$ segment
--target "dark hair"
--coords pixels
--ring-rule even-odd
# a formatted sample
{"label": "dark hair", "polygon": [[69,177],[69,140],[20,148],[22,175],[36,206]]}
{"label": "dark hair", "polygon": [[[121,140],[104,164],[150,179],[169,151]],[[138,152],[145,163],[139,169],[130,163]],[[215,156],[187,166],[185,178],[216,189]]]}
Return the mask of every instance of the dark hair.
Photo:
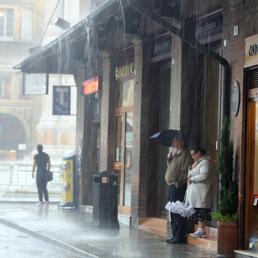
{"label": "dark hair", "polygon": [[39,144],[37,146],[37,150],[40,154],[43,150],[43,145]]}
{"label": "dark hair", "polygon": [[190,149],[192,150],[196,153],[200,152],[202,156],[203,155],[206,155],[206,150],[200,146],[195,146]]}

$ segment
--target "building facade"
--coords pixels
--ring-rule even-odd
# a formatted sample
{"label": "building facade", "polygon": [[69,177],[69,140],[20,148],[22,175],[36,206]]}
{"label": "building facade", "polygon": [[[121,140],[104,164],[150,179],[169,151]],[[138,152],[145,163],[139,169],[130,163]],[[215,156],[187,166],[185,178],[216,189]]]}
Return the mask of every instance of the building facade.
{"label": "building facade", "polygon": [[[166,154],[168,149],[158,145],[149,140],[149,136],[156,132],[169,128],[183,130],[188,136],[192,144],[198,143],[205,147],[213,159],[217,159],[221,128],[225,117],[229,117],[231,122],[231,137],[234,147],[234,174],[238,181],[239,248],[247,249],[250,241],[257,235],[256,223],[257,187],[256,141],[257,59],[257,25],[258,5],[253,1],[208,1],[204,4],[200,1],[194,1],[190,4],[186,1],[107,1],[62,37],[69,39],[74,34],[78,42],[70,42],[69,48],[75,62],[69,62],[69,71],[74,74],[76,83],[78,87],[77,148],[81,150],[81,203],[92,205],[92,177],[97,172],[108,170],[117,174],[119,178],[119,193],[118,200],[120,212],[130,215],[133,225],[140,225],[150,218],[165,218],[166,188],[164,180]],[[97,77],[101,86],[98,94],[82,96],[80,90],[83,81]],[[51,72],[50,59],[45,58],[43,64],[29,71]],[[22,70],[26,71],[28,63],[33,62],[33,58],[22,63]],[[85,24],[87,28],[85,34],[80,34]],[[215,190],[214,195],[214,210],[217,203]],[[50,51],[52,46],[45,50]]]}

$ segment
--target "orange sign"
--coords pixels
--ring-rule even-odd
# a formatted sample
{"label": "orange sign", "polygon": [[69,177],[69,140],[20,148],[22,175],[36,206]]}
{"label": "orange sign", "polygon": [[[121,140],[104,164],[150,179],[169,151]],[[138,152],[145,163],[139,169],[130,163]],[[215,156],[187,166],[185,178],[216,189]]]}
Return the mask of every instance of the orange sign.
{"label": "orange sign", "polygon": [[83,82],[82,93],[85,95],[87,95],[98,92],[99,88],[99,82],[98,77],[97,77],[90,79]]}

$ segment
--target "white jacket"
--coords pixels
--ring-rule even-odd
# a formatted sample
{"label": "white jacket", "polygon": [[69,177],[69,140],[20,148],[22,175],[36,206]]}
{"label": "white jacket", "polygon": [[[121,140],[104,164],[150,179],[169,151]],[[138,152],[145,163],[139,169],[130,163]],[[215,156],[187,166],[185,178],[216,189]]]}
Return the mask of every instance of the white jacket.
{"label": "white jacket", "polygon": [[211,162],[207,156],[204,156],[204,157],[197,161],[197,165],[192,169],[189,168],[188,174],[188,178],[190,178],[192,183],[188,183],[185,197],[185,201],[195,208],[210,208],[212,207],[213,197],[213,193],[212,193],[214,178],[213,167],[211,163]]}

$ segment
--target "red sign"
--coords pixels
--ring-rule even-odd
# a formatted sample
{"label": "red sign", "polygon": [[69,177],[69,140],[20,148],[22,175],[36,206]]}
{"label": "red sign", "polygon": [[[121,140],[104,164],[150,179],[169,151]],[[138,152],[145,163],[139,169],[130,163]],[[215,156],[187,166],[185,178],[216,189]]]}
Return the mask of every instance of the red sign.
{"label": "red sign", "polygon": [[98,92],[99,88],[99,82],[98,77],[94,77],[94,78],[87,80],[83,82],[82,91],[83,95],[87,95]]}

